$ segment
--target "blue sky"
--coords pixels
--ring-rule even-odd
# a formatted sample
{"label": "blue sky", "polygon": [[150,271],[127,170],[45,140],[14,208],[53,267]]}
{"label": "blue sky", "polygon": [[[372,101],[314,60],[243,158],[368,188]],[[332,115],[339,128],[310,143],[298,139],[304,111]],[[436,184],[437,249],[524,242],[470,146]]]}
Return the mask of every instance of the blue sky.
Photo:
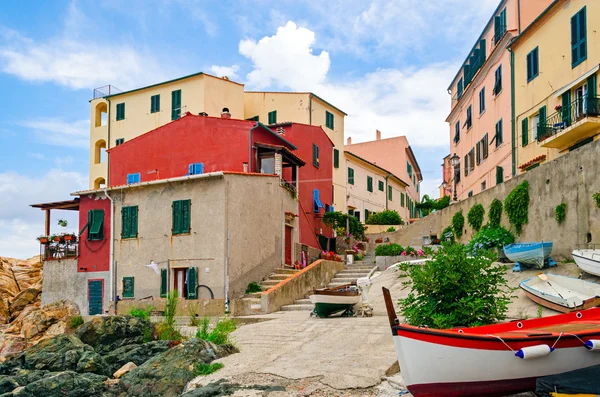
{"label": "blue sky", "polygon": [[[444,121],[451,103],[446,88],[497,5],[498,0],[416,0],[374,1],[336,0],[320,1],[290,0],[268,1],[152,0],[41,1],[1,2],[0,13],[0,150],[0,256],[26,257],[37,254],[38,246],[33,238],[43,232],[43,213],[30,208],[28,204],[69,198],[69,193],[87,187],[89,127],[89,102],[94,88],[107,84],[126,90],[201,71],[221,75],[246,84],[247,89],[312,91],[349,113],[345,123],[346,134],[356,142],[374,139],[376,129],[382,130],[383,137],[406,135],[416,154],[425,178],[421,192],[436,196],[441,177],[440,161],[448,152],[448,127]],[[57,213],[53,221],[61,217],[69,219],[71,231],[78,225],[73,215]]]}

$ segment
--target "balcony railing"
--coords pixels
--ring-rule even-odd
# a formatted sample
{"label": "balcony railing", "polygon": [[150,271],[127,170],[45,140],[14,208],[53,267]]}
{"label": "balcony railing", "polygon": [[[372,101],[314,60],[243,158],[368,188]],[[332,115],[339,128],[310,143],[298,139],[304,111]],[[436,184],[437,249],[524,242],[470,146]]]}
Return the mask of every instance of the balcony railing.
{"label": "balcony railing", "polygon": [[69,258],[76,258],[78,255],[78,245],[77,238],[73,240],[67,241],[63,240],[59,241],[52,241],[40,244],[41,254],[43,260],[57,260]]}
{"label": "balcony railing", "polygon": [[542,121],[538,124],[537,137],[538,142],[545,140],[563,131],[583,119],[589,116],[600,116],[600,96],[590,97],[584,96],[574,101],[567,107],[562,107]]}
{"label": "balcony railing", "polygon": [[112,95],[123,92],[123,91],[111,85],[107,85],[105,86],[99,87],[93,90],[93,99],[103,98],[103,97]]}

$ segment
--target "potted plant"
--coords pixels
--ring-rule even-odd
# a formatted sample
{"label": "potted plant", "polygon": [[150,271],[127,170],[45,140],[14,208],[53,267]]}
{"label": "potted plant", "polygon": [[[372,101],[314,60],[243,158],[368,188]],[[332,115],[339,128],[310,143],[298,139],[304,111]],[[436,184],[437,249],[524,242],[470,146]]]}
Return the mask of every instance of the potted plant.
{"label": "potted plant", "polygon": [[48,236],[44,235],[40,235],[37,239],[41,244],[47,244],[50,240]]}
{"label": "potted plant", "polygon": [[76,235],[73,233],[65,233],[64,236],[64,240],[67,241],[75,241],[76,239]]}
{"label": "potted plant", "polygon": [[557,111],[555,112],[560,112],[562,108],[562,105],[558,104],[559,105],[556,105],[554,109]]}
{"label": "potted plant", "polygon": [[381,243],[383,242],[383,238],[377,238],[375,241],[375,243]]}
{"label": "potted plant", "polygon": [[62,227],[67,227],[68,225],[68,221],[64,219],[58,219],[58,225]]}
{"label": "potted plant", "polygon": [[50,240],[52,241],[59,242],[63,239],[63,236],[59,234],[54,234],[50,236]]}

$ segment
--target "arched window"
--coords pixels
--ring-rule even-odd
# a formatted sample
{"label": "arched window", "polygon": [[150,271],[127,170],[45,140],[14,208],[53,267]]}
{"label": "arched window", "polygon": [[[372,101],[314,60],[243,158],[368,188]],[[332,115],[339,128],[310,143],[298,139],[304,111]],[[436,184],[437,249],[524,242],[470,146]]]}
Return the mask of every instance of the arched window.
{"label": "arched window", "polygon": [[95,127],[98,127],[102,126],[107,125],[107,103],[105,102],[101,102],[96,105],[95,112]]}
{"label": "arched window", "polygon": [[106,156],[106,141],[102,139],[96,142],[95,147],[94,162],[95,164],[99,164],[105,162]]}
{"label": "arched window", "polygon": [[95,179],[94,184],[94,189],[99,189],[104,188],[106,184],[105,179],[106,178],[100,177],[99,177]]}

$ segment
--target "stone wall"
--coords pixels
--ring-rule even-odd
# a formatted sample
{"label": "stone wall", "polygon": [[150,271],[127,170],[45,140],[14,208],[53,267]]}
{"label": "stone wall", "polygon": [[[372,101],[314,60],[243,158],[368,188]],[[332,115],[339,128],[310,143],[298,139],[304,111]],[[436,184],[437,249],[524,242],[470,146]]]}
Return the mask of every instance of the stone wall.
{"label": "stone wall", "polygon": [[375,234],[384,233],[391,227],[392,227],[397,231],[400,229],[407,227],[407,225],[366,225],[367,229],[366,228],[365,234],[370,235]]}
{"label": "stone wall", "polygon": [[[600,141],[595,141],[574,151],[463,201],[456,203],[445,209],[434,213],[394,233],[384,234],[393,242],[403,245],[421,245],[424,236],[433,235],[440,236],[443,229],[450,225],[452,217],[457,211],[462,210],[465,217],[465,230],[460,242],[467,243],[474,233],[467,221],[467,212],[476,204],[482,204],[486,211],[484,223],[488,221],[488,213],[491,202],[496,198],[503,201],[516,186],[525,180],[529,182],[530,203],[528,213],[529,224],[524,225],[522,234],[516,238],[518,242],[539,241],[552,241],[554,245],[552,255],[554,259],[570,258],[571,251],[581,245],[600,243],[600,210],[596,205],[592,195],[600,190],[600,173],[598,169],[598,160],[600,156]],[[566,218],[561,226],[555,221],[555,208],[562,202],[567,203]],[[505,227],[509,227],[507,216],[503,211],[502,223]],[[378,234],[370,237],[377,238]]]}

